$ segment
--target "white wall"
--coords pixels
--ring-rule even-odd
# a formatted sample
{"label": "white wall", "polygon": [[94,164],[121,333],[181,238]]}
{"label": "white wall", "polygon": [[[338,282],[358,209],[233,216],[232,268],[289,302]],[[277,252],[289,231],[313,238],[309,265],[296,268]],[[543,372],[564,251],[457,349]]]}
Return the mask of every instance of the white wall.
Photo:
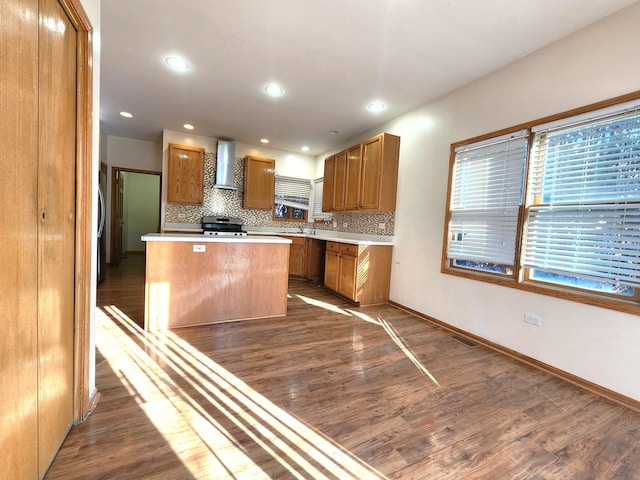
{"label": "white wall", "polygon": [[[435,102],[408,113],[347,143],[344,147],[383,131],[401,136],[400,162],[391,289],[391,300],[637,400],[640,400],[640,319],[632,315],[440,273],[450,143],[635,91],[640,89],[640,2],[629,7],[589,27],[502,69]],[[523,322],[524,312],[542,316],[542,327],[536,327]],[[321,171],[324,154],[318,157],[317,172]]]}
{"label": "white wall", "polygon": [[125,182],[124,197],[124,210],[125,234],[123,230],[123,249],[127,252],[143,252],[146,244],[140,240],[142,235],[158,231],[159,220],[160,188],[160,176],[128,172],[122,173]]}

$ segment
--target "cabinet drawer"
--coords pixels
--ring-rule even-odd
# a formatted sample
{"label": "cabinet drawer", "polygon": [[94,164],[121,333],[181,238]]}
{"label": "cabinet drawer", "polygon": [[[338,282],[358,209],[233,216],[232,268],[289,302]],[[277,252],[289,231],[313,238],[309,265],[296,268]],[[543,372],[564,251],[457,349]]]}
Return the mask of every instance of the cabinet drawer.
{"label": "cabinet drawer", "polygon": [[336,242],[327,241],[326,246],[326,250],[338,253],[340,253],[340,243]]}
{"label": "cabinet drawer", "polygon": [[358,245],[350,244],[340,244],[340,253],[348,255],[357,256],[358,256],[359,251],[359,247]]}

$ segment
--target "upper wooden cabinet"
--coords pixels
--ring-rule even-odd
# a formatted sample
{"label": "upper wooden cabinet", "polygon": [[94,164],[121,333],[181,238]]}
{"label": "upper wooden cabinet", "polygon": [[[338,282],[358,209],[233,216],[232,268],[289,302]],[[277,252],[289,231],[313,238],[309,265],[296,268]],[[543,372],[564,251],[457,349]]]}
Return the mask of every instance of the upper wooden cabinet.
{"label": "upper wooden cabinet", "polygon": [[324,170],[323,190],[322,205],[322,211],[326,212],[333,211],[333,199],[334,183],[335,161],[335,155],[334,155],[325,159]]}
{"label": "upper wooden cabinet", "polygon": [[275,166],[275,160],[261,157],[245,156],[245,178],[244,201],[244,208],[250,209],[273,210],[274,202]]}
{"label": "upper wooden cabinet", "polygon": [[361,173],[362,161],[362,144],[359,144],[348,149],[346,153],[346,166],[344,204],[344,210],[357,210],[360,206]]}
{"label": "upper wooden cabinet", "polygon": [[203,201],[204,185],[204,156],[205,152],[204,148],[173,144],[169,144],[168,163],[167,196],[167,201],[171,203],[190,204],[202,205]]}
{"label": "upper wooden cabinet", "polygon": [[345,209],[346,178],[347,158],[347,151],[343,151],[335,155],[335,162],[333,182],[334,189],[331,196],[332,198],[332,211],[341,211]]}
{"label": "upper wooden cabinet", "polygon": [[394,211],[396,200],[400,137],[386,133],[382,133],[325,160],[323,199],[323,211]]}

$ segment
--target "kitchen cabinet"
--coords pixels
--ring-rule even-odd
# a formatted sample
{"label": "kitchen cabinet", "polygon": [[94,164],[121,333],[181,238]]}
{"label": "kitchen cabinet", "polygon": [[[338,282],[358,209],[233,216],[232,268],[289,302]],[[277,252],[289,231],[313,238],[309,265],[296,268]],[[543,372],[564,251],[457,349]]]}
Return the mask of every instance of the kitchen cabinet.
{"label": "kitchen cabinet", "polygon": [[273,210],[274,202],[275,172],[275,160],[266,158],[250,156],[245,156],[245,178],[244,201],[244,208],[250,209],[269,210]]}
{"label": "kitchen cabinet", "polygon": [[348,149],[346,156],[346,164],[344,204],[344,210],[348,211],[357,210],[360,205],[360,187],[362,156],[362,144],[359,144]]}
{"label": "kitchen cabinet", "polygon": [[322,207],[322,212],[328,212],[333,211],[333,199],[334,183],[335,161],[335,154],[325,159],[324,170],[323,188]]}
{"label": "kitchen cabinet", "polygon": [[339,283],[340,259],[339,244],[335,242],[327,242],[325,262],[325,268],[324,285],[326,288],[337,292]]}
{"label": "kitchen cabinet", "polygon": [[202,205],[203,201],[204,187],[204,148],[189,146],[185,146],[174,144],[169,144],[168,160],[167,197],[167,202],[172,203]]}
{"label": "kitchen cabinet", "polygon": [[347,151],[345,150],[335,155],[335,161],[333,181],[333,192],[331,192],[332,204],[332,211],[343,211],[345,208],[345,193],[346,179],[347,157]]}
{"label": "kitchen cabinet", "polygon": [[[335,159],[329,158],[325,160],[323,200],[323,211],[344,211],[348,212],[363,211],[395,211],[399,156],[400,137],[386,133],[382,133],[376,136],[335,155]],[[324,199],[332,199],[332,204],[325,203]]]}
{"label": "kitchen cabinet", "polygon": [[303,237],[283,236],[291,241],[289,259],[289,276],[301,277],[305,277],[305,238]]}
{"label": "kitchen cabinet", "polygon": [[324,276],[325,264],[325,241],[307,237],[305,240],[305,256],[304,275],[306,279],[316,284],[322,284],[322,280]]}
{"label": "kitchen cabinet", "polygon": [[325,287],[360,305],[367,305],[387,303],[389,298],[392,246],[358,245],[332,241],[326,243],[325,268]]}

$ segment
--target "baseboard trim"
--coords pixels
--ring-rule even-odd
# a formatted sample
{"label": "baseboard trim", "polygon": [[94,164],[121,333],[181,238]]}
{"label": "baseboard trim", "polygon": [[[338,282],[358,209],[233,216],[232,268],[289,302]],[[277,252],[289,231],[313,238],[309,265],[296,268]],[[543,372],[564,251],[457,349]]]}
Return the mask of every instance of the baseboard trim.
{"label": "baseboard trim", "polygon": [[640,412],[640,401],[631,398],[596,384],[587,380],[555,367],[498,344],[429,316],[393,301],[389,301],[389,304],[397,308],[435,325],[510,357],[516,360],[538,369],[586,390],[635,411]]}
{"label": "baseboard trim", "polygon": [[84,422],[93,412],[95,409],[101,397],[101,393],[100,392],[96,390],[93,395],[89,400],[89,407],[83,418],[75,424],[77,425]]}

